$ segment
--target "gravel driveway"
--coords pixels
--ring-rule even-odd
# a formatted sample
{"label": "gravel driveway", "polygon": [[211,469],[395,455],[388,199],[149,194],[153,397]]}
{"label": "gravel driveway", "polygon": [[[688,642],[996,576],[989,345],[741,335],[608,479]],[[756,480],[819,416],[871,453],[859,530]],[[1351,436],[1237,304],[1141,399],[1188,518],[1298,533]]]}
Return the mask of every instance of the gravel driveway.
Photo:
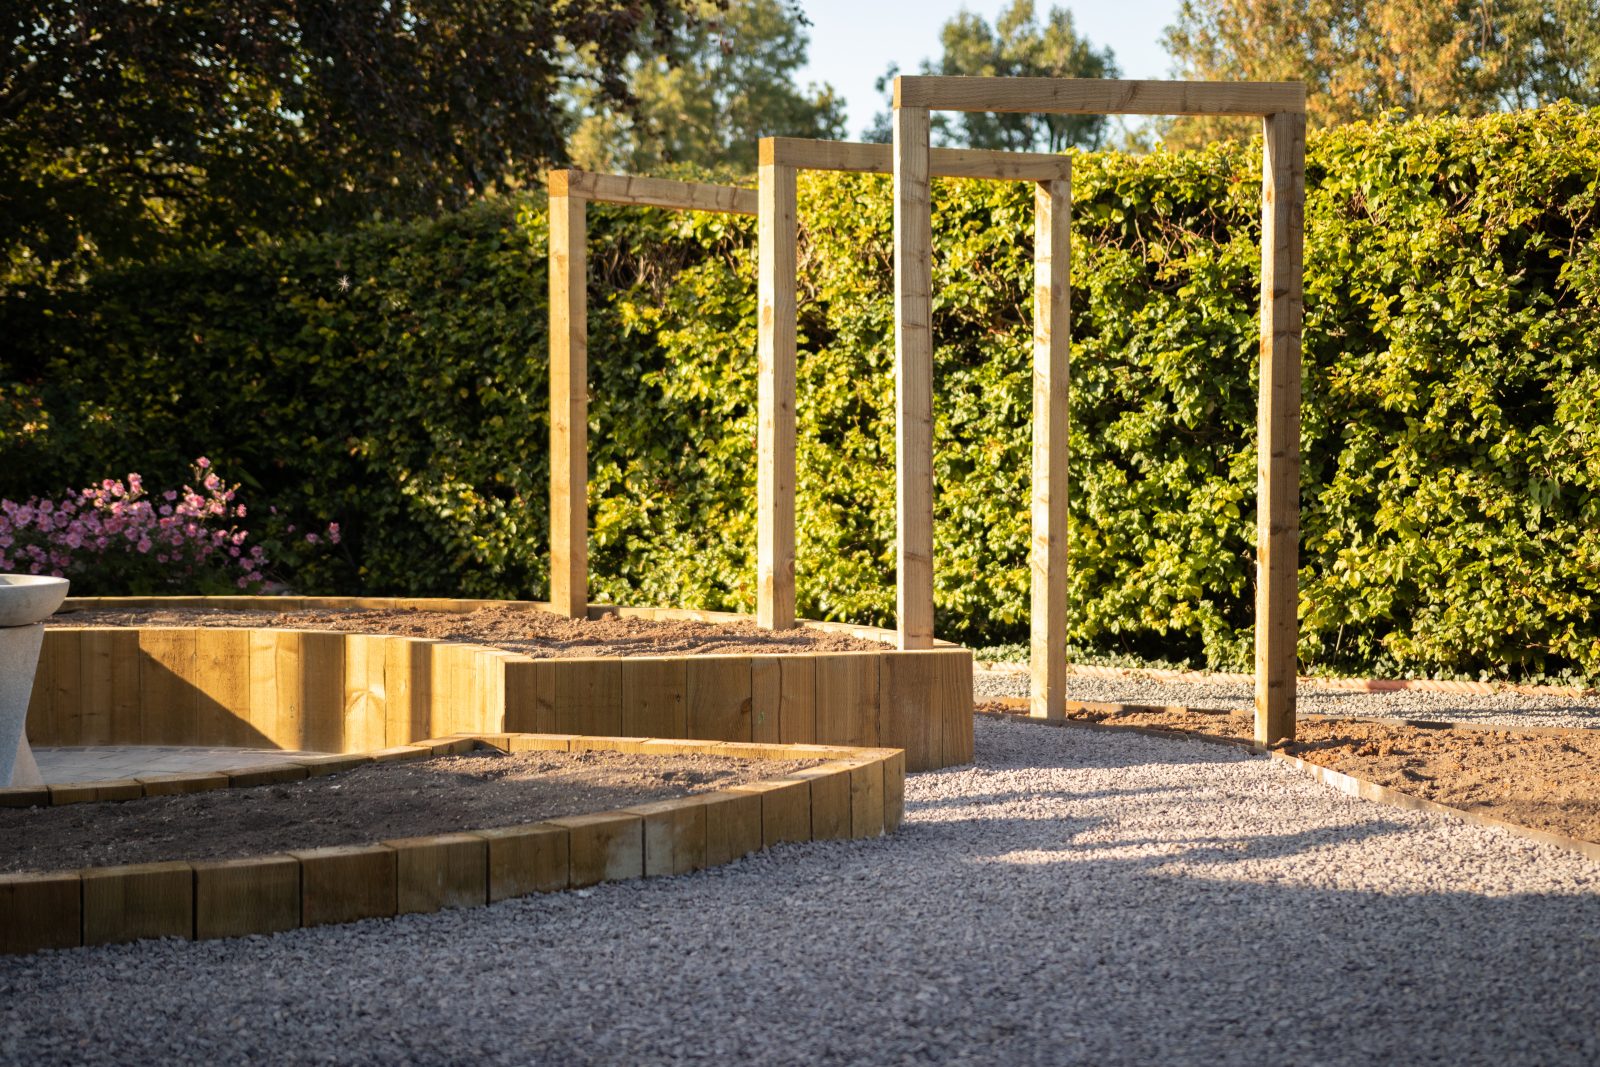
{"label": "gravel driveway", "polygon": [[697,875],[517,901],[482,909],[229,942],[155,943],[0,960],[0,1060],[9,1063],[195,1062],[636,1063],[710,1061],[742,1063],[1259,1064],[1409,1063],[1595,1064],[1600,1053],[1600,864],[1493,830],[1348,799],[1271,762],[1215,745],[979,720],[976,766],[919,775],[907,782],[908,820],[900,835],[877,841],[789,847]]}

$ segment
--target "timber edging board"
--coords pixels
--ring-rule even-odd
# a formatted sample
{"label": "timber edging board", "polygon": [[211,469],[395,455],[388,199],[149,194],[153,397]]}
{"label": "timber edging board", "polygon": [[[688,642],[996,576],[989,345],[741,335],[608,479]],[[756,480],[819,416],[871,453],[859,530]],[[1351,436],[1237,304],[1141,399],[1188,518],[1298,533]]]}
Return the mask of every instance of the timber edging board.
{"label": "timber edging board", "polygon": [[[815,743],[904,749],[910,772],[971,762],[972,661],[970,651],[944,643],[932,649],[777,654],[760,650],[732,655],[539,659],[484,646],[411,637],[280,628],[162,627],[93,628],[50,625],[46,631],[26,727],[32,744],[72,746],[120,744],[232,746],[359,754],[459,732],[537,732],[604,736],[637,735],[755,743]],[[214,606],[241,609],[293,610],[274,598],[222,598],[222,603],[156,599],[72,601],[68,607]],[[344,601],[299,598],[293,607],[346,607]],[[661,609],[653,617],[741,618]],[[395,606],[406,601],[368,601],[363,606]]]}
{"label": "timber edging board", "polygon": [[781,842],[870,838],[895,831],[903,821],[904,757],[897,749],[807,745],[766,745],[638,738],[606,738],[514,733],[486,733],[431,739],[409,746],[412,759],[489,747],[505,750],[614,750],[666,755],[699,754],[758,760],[822,759],[828,761],[789,776],[623,809],[505,827],[219,860],[174,861],[61,871],[0,874],[0,955],[160,937],[192,939],[274,933],[299,927],[493,903],[509,897],[718,866]]}
{"label": "timber edging board", "polygon": [[[1287,753],[1235,738],[1154,727],[1090,722],[1068,719],[1045,720],[1027,715],[1024,707],[1014,712],[979,710],[977,714],[1032,724],[1095,731],[1132,733],[1168,740],[1182,740],[1223,746],[1283,762],[1317,781],[1351,797],[1408,810],[1442,814],[1473,824],[1502,830],[1518,837],[1580,854],[1591,859],[1600,860],[1600,843],[1553,833],[1429,800],[1343,772],[1307,761]],[[1135,705],[1095,704],[1096,709],[1131,708]],[[1470,728],[1475,724],[1441,723],[1431,725]]]}

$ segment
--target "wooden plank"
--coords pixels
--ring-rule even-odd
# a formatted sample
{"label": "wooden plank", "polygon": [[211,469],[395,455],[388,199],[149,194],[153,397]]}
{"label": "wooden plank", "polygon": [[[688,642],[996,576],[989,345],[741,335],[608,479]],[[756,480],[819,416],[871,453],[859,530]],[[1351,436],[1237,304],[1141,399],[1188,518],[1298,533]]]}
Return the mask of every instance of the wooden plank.
{"label": "wooden plank", "polygon": [[374,635],[350,634],[345,636],[344,645],[342,708],[344,750],[348,752],[359,752],[384,748],[387,743],[387,648],[393,638]]}
{"label": "wooden plank", "polygon": [[1033,398],[1031,505],[1030,713],[1038,718],[1065,717],[1067,604],[1070,327],[1070,179],[1036,185],[1035,204]]}
{"label": "wooden plank", "polygon": [[385,744],[391,746],[407,744],[430,735],[430,720],[432,681],[431,641],[407,638],[391,638],[384,644],[385,724]]}
{"label": "wooden plank", "polygon": [[[932,177],[1041,182],[1067,179],[1071,160],[1063,155],[1044,153],[1026,153],[990,150],[932,148],[930,155],[930,173]],[[760,145],[761,165],[786,166],[801,170],[825,170],[889,175],[894,170],[891,145],[781,138],[762,138]]]}
{"label": "wooden plank", "polygon": [[300,864],[290,855],[267,855],[236,859],[193,862],[195,903],[195,938],[204,939],[275,933],[297,928],[301,925]]}
{"label": "wooden plank", "polygon": [[843,653],[815,656],[816,682],[816,741],[822,745],[876,746],[880,739],[880,655],[866,653]]}
{"label": "wooden plank", "polygon": [[940,654],[932,652],[886,653],[878,658],[880,667],[879,708],[879,735],[872,743],[905,750],[906,765],[919,770],[933,769],[944,765],[942,750],[944,726],[939,705],[934,692]]}
{"label": "wooden plank", "polygon": [[910,650],[931,647],[933,636],[933,474],[932,352],[931,329],[932,243],[929,180],[929,115],[926,108],[900,107],[894,111],[895,382],[896,390],[897,627],[899,647]]}
{"label": "wooden plank", "polygon": [[550,198],[566,197],[620,204],[658,207],[680,210],[752,215],[758,214],[757,196],[754,190],[701,182],[691,182],[627,175],[613,175],[574,170],[558,170],[549,172],[548,187]]}
{"label": "wooden plank", "polygon": [[706,865],[706,806],[694,798],[681,798],[631,806],[623,810],[643,819],[644,877],[668,876],[703,869]]}
{"label": "wooden plank", "polygon": [[46,689],[50,708],[51,740],[34,739],[30,734],[30,745],[49,744],[72,746],[82,745],[82,720],[81,655],[83,630],[51,627],[45,629],[35,676],[34,689]]}
{"label": "wooden plank", "polygon": [[1258,402],[1258,486],[1255,740],[1265,746],[1294,736],[1296,711],[1301,369],[1301,336],[1303,305],[1303,257],[1305,120],[1302,114],[1278,114],[1264,121],[1260,388]]}
{"label": "wooden plank", "polygon": [[87,945],[108,944],[160,937],[192,938],[194,929],[193,874],[190,864],[182,861],[84,869],[81,873],[83,894],[83,943]]}
{"label": "wooden plank", "polygon": [[762,806],[762,844],[766,849],[787,842],[803,842],[811,839],[811,811],[809,782],[797,779],[791,780],[786,779],[735,786],[726,791],[736,794],[759,796]]}
{"label": "wooden plank", "polygon": [[555,684],[557,670],[553,661],[514,657],[507,665],[506,690],[506,729],[511,732],[555,733]]}
{"label": "wooden plank", "polygon": [[587,613],[587,385],[586,209],[583,197],[557,194],[557,171],[551,174],[549,206],[549,259],[550,519],[551,558],[550,603],[555,611],[569,618],[584,619]]}
{"label": "wooden plank", "polygon": [[0,874],[0,954],[24,954],[41,950],[76,947],[82,943],[82,892],[80,875],[76,872],[56,872],[44,874]]}
{"label": "wooden plank", "polygon": [[622,693],[620,659],[566,659],[553,661],[553,724],[544,732],[612,736],[621,735],[621,703]]}
{"label": "wooden plank", "polygon": [[537,892],[555,892],[566,888],[570,885],[569,836],[564,828],[542,823],[477,831],[475,835],[484,840],[487,848],[487,889],[489,903]]}
{"label": "wooden plank", "polygon": [[849,771],[851,814],[851,837],[859,839],[881,836],[885,829],[883,761],[877,759],[863,761]]}
{"label": "wooden plank", "polygon": [[302,925],[306,927],[395,915],[397,907],[395,850],[381,845],[339,846],[291,852],[301,867]]}
{"label": "wooden plank", "polygon": [[816,737],[816,667],[814,657],[809,655],[778,655],[752,658],[752,740],[757,742],[812,743]]}
{"label": "wooden plank", "polygon": [[487,902],[487,844],[481,837],[466,832],[389,840],[382,842],[396,852],[396,913],[428,913],[450,908],[481,906]]}
{"label": "wooden plank", "polygon": [[851,769],[832,765],[799,770],[787,778],[805,780],[809,783],[812,831],[813,840],[842,840],[851,838]]}
{"label": "wooden plank", "polygon": [[695,799],[706,805],[706,866],[717,866],[761,850],[763,841],[761,796],[754,794],[720,791],[699,795]]}
{"label": "wooden plank", "polygon": [[92,629],[85,631],[80,646],[80,693],[83,709],[81,739],[85,745],[138,744],[142,731],[138,686],[139,667],[138,636],[135,631],[123,629]]}
{"label": "wooden plank", "polygon": [[197,628],[195,632],[196,646],[197,732],[194,743],[205,746],[249,746],[253,744],[250,725],[249,631],[244,629]]}
{"label": "wooden plank", "polygon": [[345,689],[345,634],[324,631],[302,633],[300,641],[301,670],[300,674],[301,742],[297,747],[311,751],[335,753],[346,751],[343,709]]}
{"label": "wooden plank", "polygon": [[[932,693],[939,720],[942,724],[941,766],[961,765],[973,762],[974,728],[973,672],[971,652],[963,649],[950,649],[929,653],[935,665]],[[918,770],[911,765],[908,757],[906,770]]]}
{"label": "wooden plank", "polygon": [[797,217],[796,173],[793,167],[764,165],[759,168],[758,281],[758,462],[757,483],[758,553],[757,622],[762,628],[782,630],[795,626],[796,295]]}
{"label": "wooden plank", "polygon": [[885,758],[883,771],[884,779],[884,821],[885,831],[891,833],[897,830],[902,825],[904,816],[904,783],[905,765],[903,753],[894,753]]}
{"label": "wooden plank", "polygon": [[752,670],[750,658],[739,656],[702,656],[686,658],[687,697],[685,738],[710,739],[729,741],[752,741]]}
{"label": "wooden plank", "polygon": [[1142,115],[1230,115],[1261,116],[1279,113],[1304,113],[1305,85],[1299,82],[1224,82],[1043,78],[997,78],[941,76],[900,76],[894,80],[894,106],[898,109],[915,108],[932,110],[1066,114]]}
{"label": "wooden plank", "polygon": [[621,663],[621,732],[623,736],[649,738],[682,738],[687,736],[687,673],[684,657],[641,657],[624,659]]}
{"label": "wooden plank", "polygon": [[644,873],[643,817],[625,812],[608,812],[549,820],[549,824],[566,830],[569,836],[570,885],[582,887],[600,883],[642,877]]}
{"label": "wooden plank", "polygon": [[193,629],[140,629],[138,636],[140,659],[141,745],[188,745],[194,743],[198,720],[198,691],[196,687],[196,635]]}

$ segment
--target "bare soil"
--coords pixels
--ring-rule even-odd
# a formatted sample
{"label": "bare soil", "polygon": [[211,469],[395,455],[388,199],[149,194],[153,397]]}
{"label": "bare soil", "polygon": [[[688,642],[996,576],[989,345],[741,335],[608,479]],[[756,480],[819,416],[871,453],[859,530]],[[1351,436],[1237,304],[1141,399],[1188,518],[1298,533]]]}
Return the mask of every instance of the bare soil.
{"label": "bare soil", "polygon": [[820,761],[751,761],[719,756],[658,756],[604,752],[479,752],[469,754],[363,766],[346,772],[291,783],[134,800],[18,809],[0,808],[0,873],[177,860],[222,859],[325,846],[366,844],[388,839],[515,825],[675,798],[783,776]]}
{"label": "bare soil", "polygon": [[275,627],[383,634],[458,641],[495,647],[538,658],[736,654],[782,654],[884,650],[887,645],[845,634],[802,628],[780,631],[765,630],[748,621],[713,623],[683,620],[657,621],[612,615],[590,620],[575,620],[527,607],[497,606],[461,613],[400,609],[364,610],[238,611],[190,608],[128,611],[73,610],[53,616],[46,625],[109,627],[144,626]]}
{"label": "bare soil", "polygon": [[[1280,752],[1434,802],[1545,831],[1600,843],[1600,730],[1514,730],[1302,715],[1297,723],[1296,740],[1275,746]],[[1185,708],[1129,708],[1119,711],[1084,709],[1068,711],[1069,718],[1112,726],[1125,726],[1246,742],[1253,740],[1252,714]],[[1016,713],[1016,705],[998,701],[979,704],[979,711]]]}

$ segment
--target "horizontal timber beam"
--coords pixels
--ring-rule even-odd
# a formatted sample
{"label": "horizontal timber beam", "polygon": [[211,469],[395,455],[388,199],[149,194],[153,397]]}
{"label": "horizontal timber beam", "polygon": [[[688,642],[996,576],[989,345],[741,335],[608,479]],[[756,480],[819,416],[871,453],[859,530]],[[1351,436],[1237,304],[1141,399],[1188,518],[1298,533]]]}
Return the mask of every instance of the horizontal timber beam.
{"label": "horizontal timber beam", "polygon": [[575,197],[590,201],[753,216],[758,214],[758,195],[756,190],[714,184],[643,177],[602,174],[576,170],[553,170],[548,174],[548,192],[551,197]]}
{"label": "horizontal timber beam", "polygon": [[1205,82],[1035,78],[997,78],[942,76],[900,76],[894,80],[894,106],[951,111],[1070,114],[1204,115],[1261,116],[1305,112],[1305,84],[1298,82]]}
{"label": "horizontal timber beam", "polygon": [[[936,177],[1039,182],[1068,180],[1071,164],[1066,156],[1057,154],[935,148],[930,151],[930,175]],[[785,166],[797,169],[889,174],[893,171],[892,145],[886,144],[857,143],[777,137],[761,139],[759,143],[760,163],[764,166]]]}

